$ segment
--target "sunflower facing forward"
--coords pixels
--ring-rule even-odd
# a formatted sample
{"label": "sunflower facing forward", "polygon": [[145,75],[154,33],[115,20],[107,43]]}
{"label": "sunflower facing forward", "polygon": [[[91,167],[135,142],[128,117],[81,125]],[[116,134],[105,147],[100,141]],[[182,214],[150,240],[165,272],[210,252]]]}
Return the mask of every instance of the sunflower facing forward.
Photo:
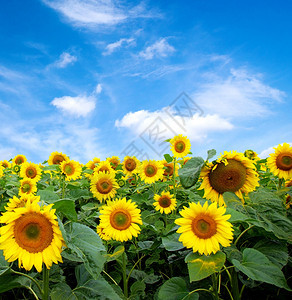
{"label": "sunflower facing forward", "polygon": [[60,165],[65,159],[65,161],[69,160],[69,157],[65,154],[64,154],[61,152],[60,152],[54,151],[56,152],[52,152],[48,160],[48,164],[50,165],[54,165],[55,164]]}
{"label": "sunflower facing forward", "polygon": [[202,168],[200,176],[203,180],[199,189],[204,189],[204,198],[208,199],[215,202],[218,202],[220,206],[225,204],[223,197],[223,193],[228,191],[233,192],[241,199],[243,199],[242,193],[248,193],[254,190],[259,184],[259,180],[257,172],[256,173],[254,163],[242,154],[235,151],[227,152],[225,151],[223,155],[214,163],[209,163]]}
{"label": "sunflower facing forward", "polygon": [[177,158],[181,158],[185,156],[190,152],[191,144],[188,138],[184,136],[181,134],[179,134],[171,139],[170,142],[171,146],[171,150],[173,154],[173,156]]}
{"label": "sunflower facing forward", "polygon": [[226,209],[222,207],[217,208],[217,203],[213,203],[208,206],[208,202],[206,201],[203,206],[199,203],[190,203],[189,208],[185,207],[180,212],[182,218],[175,219],[175,223],[181,227],[176,231],[181,234],[179,239],[185,247],[193,249],[193,252],[198,252],[202,254],[208,255],[212,253],[215,253],[220,250],[220,244],[224,247],[230,246],[233,236],[233,229],[231,223],[227,221],[230,217],[230,215],[224,215]]}
{"label": "sunflower facing forward", "polygon": [[175,210],[176,204],[176,199],[169,193],[171,192],[164,192],[164,191],[160,194],[162,195],[155,194],[154,197],[155,202],[153,204],[155,208],[155,210],[160,211],[161,215],[163,213],[168,214]]}
{"label": "sunflower facing forward", "polygon": [[80,164],[78,162],[71,160],[65,160],[60,163],[61,172],[65,175],[65,180],[67,181],[79,179],[81,176],[82,169]]}
{"label": "sunflower facing forward", "polygon": [[280,178],[284,178],[286,180],[290,178],[292,178],[292,147],[287,143],[283,143],[283,145],[278,145],[278,147],[274,148],[275,152],[271,154],[270,155],[267,159],[267,165],[272,173]]}
{"label": "sunflower facing forward", "polygon": [[133,236],[137,237],[141,230],[138,224],[142,225],[140,210],[136,207],[138,206],[130,200],[127,201],[125,197],[114,201],[110,201],[100,209],[100,225],[103,229],[103,233],[115,240],[123,242],[124,241],[131,240]]}
{"label": "sunflower facing forward", "polygon": [[131,156],[126,156],[122,164],[123,171],[127,178],[128,177],[132,177],[135,172],[136,174],[139,170],[140,163],[138,159],[134,156],[130,157]]}
{"label": "sunflower facing forward", "polygon": [[13,164],[20,165],[27,161],[27,159],[24,155],[18,154],[20,155],[16,155],[13,159],[12,162]]}
{"label": "sunflower facing forward", "polygon": [[29,162],[26,162],[21,165],[20,176],[21,177],[25,178],[29,178],[37,182],[40,180],[42,171],[40,167],[37,164]]}
{"label": "sunflower facing forward", "polygon": [[163,162],[152,160],[147,160],[143,161],[140,167],[139,172],[141,178],[146,184],[150,184],[161,179],[163,179],[164,167],[165,166],[161,163]]}
{"label": "sunflower facing forward", "polygon": [[41,209],[36,201],[32,202],[28,201],[25,207],[16,208],[11,212],[5,212],[0,218],[0,222],[6,224],[0,228],[0,249],[2,250],[6,260],[10,262],[18,260],[19,267],[23,267],[27,271],[31,270],[34,265],[39,273],[42,271],[42,264],[44,263],[48,269],[51,267],[53,262],[57,264],[62,261],[61,252],[64,241],[55,215],[55,209],[51,209],[53,205],[43,206]]}
{"label": "sunflower facing forward", "polygon": [[34,194],[37,190],[36,182],[33,180],[29,178],[25,178],[20,181],[19,195],[21,196],[30,194]]}

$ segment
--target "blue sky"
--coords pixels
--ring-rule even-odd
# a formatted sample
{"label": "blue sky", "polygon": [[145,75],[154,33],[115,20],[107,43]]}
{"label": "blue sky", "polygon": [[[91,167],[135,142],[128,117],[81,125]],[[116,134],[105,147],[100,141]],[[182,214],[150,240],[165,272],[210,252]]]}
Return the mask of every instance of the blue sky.
{"label": "blue sky", "polygon": [[13,0],[1,2],[0,18],[0,159],[9,159],[18,154],[25,154],[30,162],[43,162],[54,150],[66,153],[72,159],[85,163],[95,157],[135,155],[139,158],[159,158],[170,149],[161,142],[177,133],[190,137],[193,155],[206,157],[206,150],[214,148],[219,153],[224,151],[253,149],[265,158],[275,145],[285,142],[292,143],[291,64],[292,43],[291,38],[292,26],[291,15],[292,3],[288,1],[252,1],[216,0],[169,1],[50,0]]}

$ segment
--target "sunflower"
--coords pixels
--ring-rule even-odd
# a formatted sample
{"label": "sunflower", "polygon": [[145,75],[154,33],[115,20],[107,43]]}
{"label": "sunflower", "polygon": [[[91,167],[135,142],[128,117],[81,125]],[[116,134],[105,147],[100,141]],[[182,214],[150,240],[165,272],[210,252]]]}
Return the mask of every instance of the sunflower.
{"label": "sunflower", "polygon": [[27,159],[24,155],[19,154],[21,155],[17,155],[13,158],[12,163],[15,164],[20,165],[28,160]]}
{"label": "sunflower", "polygon": [[40,167],[37,164],[29,162],[26,162],[21,165],[20,176],[20,177],[25,178],[29,178],[37,182],[40,180],[42,171]]}
{"label": "sunflower", "polygon": [[176,205],[176,201],[173,196],[173,195],[170,194],[170,192],[164,192],[164,191],[160,194],[162,195],[155,194],[154,197],[155,202],[153,204],[155,208],[155,210],[160,211],[161,215],[163,213],[168,214],[175,210]]}
{"label": "sunflower", "polygon": [[92,160],[87,163],[86,164],[85,166],[89,169],[94,170],[94,169],[98,164],[99,162],[100,164],[100,159],[96,157],[94,157],[93,160]]}
{"label": "sunflower", "polygon": [[19,174],[21,167],[21,165],[13,164],[12,168],[12,172],[15,174]]}
{"label": "sunflower", "polygon": [[215,253],[220,250],[219,243],[224,247],[230,246],[233,236],[233,229],[231,223],[227,221],[230,217],[230,215],[224,215],[226,209],[222,207],[217,208],[217,203],[212,203],[210,206],[206,201],[203,206],[199,203],[190,203],[189,208],[185,207],[180,212],[182,218],[175,219],[175,223],[181,227],[176,231],[181,234],[179,239],[186,248],[193,248],[193,252],[198,252],[202,254],[208,255],[212,253]]}
{"label": "sunflower", "polygon": [[6,160],[4,160],[0,162],[0,166],[1,164],[3,168],[10,168],[11,167],[11,163]]}
{"label": "sunflower", "polygon": [[70,159],[66,161],[62,161],[60,165],[61,171],[66,177],[65,178],[66,181],[75,180],[81,177],[81,173],[82,169],[79,163]]}
{"label": "sunflower", "polygon": [[140,232],[140,228],[137,224],[142,225],[140,210],[135,203],[130,200],[127,201],[125,197],[114,201],[110,201],[100,209],[100,225],[103,229],[103,232],[110,237],[115,240],[123,242],[124,241],[131,240],[133,236],[137,237]]}
{"label": "sunflower", "polygon": [[[164,171],[163,176],[165,177],[169,177],[173,176],[174,170],[174,164],[173,162],[167,163],[166,160],[163,160],[162,163],[164,167]],[[178,175],[178,166],[176,163],[175,174],[177,177]]]}
{"label": "sunflower", "polygon": [[173,154],[173,156],[177,158],[181,158],[185,156],[190,152],[191,144],[188,138],[184,136],[181,134],[179,134],[171,139],[170,141],[171,145],[171,150]]}
{"label": "sunflower", "polygon": [[3,173],[4,168],[0,165],[0,177],[4,176],[4,171]]}
{"label": "sunflower", "polygon": [[31,203],[35,201],[38,202],[40,202],[40,196],[36,196],[32,194],[27,194],[29,195],[24,194],[19,198],[15,196],[12,197],[14,198],[9,199],[9,202],[8,202],[6,207],[4,208],[8,211],[11,211],[15,209],[16,208],[21,207],[25,207],[26,204],[29,200]]}
{"label": "sunflower", "polygon": [[122,164],[123,171],[126,176],[126,177],[130,177],[134,174],[138,172],[140,163],[138,159],[134,156],[130,157],[131,156],[126,156]]}
{"label": "sunflower", "polygon": [[111,165],[112,169],[113,169],[115,170],[118,166],[120,164],[120,160],[118,156],[113,156],[109,158],[107,158],[107,161],[109,161]]}
{"label": "sunflower", "polygon": [[223,193],[228,191],[233,192],[241,199],[243,199],[242,193],[248,193],[254,190],[259,185],[258,180],[259,180],[257,172],[256,173],[254,163],[242,154],[235,151],[229,152],[225,151],[223,155],[214,162],[206,164],[201,171],[200,177],[203,179],[199,190],[204,188],[204,197],[215,202],[218,202],[220,206],[225,204],[223,197]]}
{"label": "sunflower", "polygon": [[99,225],[97,225],[96,229],[97,233],[101,239],[106,240],[104,241],[108,241],[112,238],[104,233],[104,229]]}
{"label": "sunflower", "polygon": [[69,157],[65,154],[64,154],[61,152],[60,152],[54,151],[56,152],[52,152],[48,160],[48,164],[50,165],[54,165],[55,164],[60,165],[64,160],[67,161],[69,160]]}
{"label": "sunflower", "polygon": [[27,194],[34,194],[37,190],[36,182],[34,180],[27,178],[25,178],[20,181],[19,195],[21,196]]}
{"label": "sunflower", "polygon": [[270,155],[267,159],[267,165],[272,173],[280,178],[284,178],[286,180],[292,178],[292,148],[289,144],[285,143],[284,142],[282,146],[281,144],[274,148],[275,152],[271,154]]}
{"label": "sunflower", "polygon": [[152,160],[146,160],[144,161],[143,161],[140,167],[139,172],[141,178],[146,184],[150,184],[161,179],[163,179],[164,167],[162,163],[163,162]]}
{"label": "sunflower", "polygon": [[46,206],[40,207],[36,201],[32,202],[28,201],[25,207],[21,207],[14,209],[14,211],[5,212],[0,218],[0,222],[6,224],[0,228],[0,249],[3,250],[3,254],[9,263],[18,259],[19,267],[23,267],[26,271],[30,271],[34,265],[38,272],[42,272],[42,264],[44,263],[49,270],[53,262],[55,263],[62,262],[61,252],[64,241],[58,225],[57,218],[55,214],[55,209],[51,209],[53,204]]}
{"label": "sunflower", "polygon": [[187,162],[188,161],[193,157],[184,157],[183,160],[182,164],[185,165]]}
{"label": "sunflower", "polygon": [[260,160],[260,159],[257,153],[252,150],[245,150],[244,155],[246,157],[250,159],[251,160],[256,160],[254,161]]}
{"label": "sunflower", "polygon": [[104,200],[113,198],[114,197],[116,193],[116,189],[120,187],[119,186],[116,181],[114,173],[107,173],[104,171],[102,171],[98,173],[95,173],[91,180],[90,189],[94,197],[95,197],[101,202]]}
{"label": "sunflower", "polygon": [[109,161],[101,161],[94,169],[94,171],[93,175],[94,175],[100,172],[110,173],[114,173],[115,175],[115,171],[111,166],[111,165]]}

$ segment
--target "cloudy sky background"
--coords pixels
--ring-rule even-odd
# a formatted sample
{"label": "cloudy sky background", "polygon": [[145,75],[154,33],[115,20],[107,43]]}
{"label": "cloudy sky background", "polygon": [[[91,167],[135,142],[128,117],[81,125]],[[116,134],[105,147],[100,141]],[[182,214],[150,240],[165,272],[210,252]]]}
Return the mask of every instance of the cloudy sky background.
{"label": "cloudy sky background", "polygon": [[[180,133],[190,137],[193,155],[206,157],[207,150],[214,148],[217,152],[252,149],[265,157],[272,151],[272,147],[284,142],[292,143],[291,64],[292,43],[291,38],[292,27],[291,14],[292,2],[283,0],[253,1],[211,0],[177,1],[43,0],[13,0],[1,2],[0,17],[0,160],[13,158],[17,154],[25,154],[30,162],[44,162],[53,151],[60,151],[81,162],[85,163],[94,157],[105,158],[113,155],[124,156],[135,148],[146,158],[158,158],[170,149],[160,141]],[[188,111],[177,110],[187,106],[194,108]]]}

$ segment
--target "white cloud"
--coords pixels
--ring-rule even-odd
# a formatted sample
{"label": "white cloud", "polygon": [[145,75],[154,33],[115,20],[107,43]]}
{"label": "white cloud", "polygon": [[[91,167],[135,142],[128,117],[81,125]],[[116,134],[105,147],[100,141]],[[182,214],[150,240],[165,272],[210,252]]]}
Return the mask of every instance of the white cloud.
{"label": "white cloud", "polygon": [[149,46],[143,51],[142,50],[139,54],[139,56],[147,60],[153,59],[155,57],[165,57],[169,55],[175,51],[175,48],[169,44],[165,38],[161,38],[161,39],[157,41],[153,44]]}
{"label": "white cloud", "polygon": [[62,112],[70,114],[70,115],[80,117],[80,116],[85,117],[95,109],[96,105],[96,99],[92,96],[86,96],[78,95],[80,96],[73,97],[69,96],[65,96],[58,98],[54,98],[52,102],[50,103],[53,105],[62,111]]}
{"label": "white cloud", "polygon": [[[259,157],[263,159],[268,158],[270,154],[275,152],[275,149],[273,149],[279,146],[277,145],[275,145],[273,146],[263,150],[259,155]],[[291,143],[287,143],[290,145],[292,145],[292,142],[289,142]]]}
{"label": "white cloud", "polygon": [[102,91],[102,86],[99,82],[99,85],[98,83],[95,89],[95,93],[97,94],[100,94]]}
{"label": "white cloud", "polygon": [[71,53],[63,52],[60,56],[59,60],[57,60],[54,64],[55,67],[60,68],[64,68],[70,64],[71,64],[77,61],[77,57],[70,54]]}
{"label": "white cloud", "polygon": [[192,96],[198,104],[204,109],[202,110],[212,113],[216,113],[224,117],[236,118],[249,117],[264,116],[271,113],[269,105],[275,102],[280,102],[284,98],[285,93],[266,84],[262,80],[261,75],[248,73],[246,70],[240,69],[231,69],[230,74],[226,77],[221,77],[217,75],[211,74],[207,77],[207,83],[201,85],[201,89]]}
{"label": "white cloud", "polygon": [[130,45],[134,43],[135,42],[134,38],[130,38],[126,39],[127,38],[123,38],[113,43],[111,43],[106,46],[106,50],[101,54],[105,55],[109,55],[113,53],[116,50],[120,48],[124,45]]}
{"label": "white cloud", "polygon": [[[191,141],[201,142],[205,140],[210,133],[224,131],[233,129],[233,125],[229,121],[224,119],[217,115],[203,115],[195,114],[189,117],[184,117],[183,123],[181,116],[166,108],[152,112],[145,110],[127,113],[121,120],[116,120],[115,126],[119,128],[127,128],[137,137],[147,129],[156,126],[156,129],[160,131],[165,131],[164,134],[165,139],[173,137],[176,134],[180,134],[187,135]],[[151,125],[155,123],[155,126]]]}

